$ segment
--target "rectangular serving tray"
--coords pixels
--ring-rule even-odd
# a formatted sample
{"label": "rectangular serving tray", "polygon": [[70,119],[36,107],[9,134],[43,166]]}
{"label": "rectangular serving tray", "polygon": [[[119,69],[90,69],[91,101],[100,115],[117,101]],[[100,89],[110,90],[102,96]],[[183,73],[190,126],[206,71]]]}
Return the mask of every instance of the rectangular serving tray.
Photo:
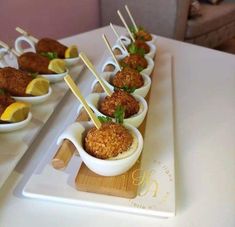
{"label": "rectangular serving tray", "polygon": [[[75,179],[78,170],[81,165],[81,161],[79,157],[74,155],[67,168],[63,171],[54,169],[51,165],[51,160],[58,148],[54,140],[53,145],[48,149],[44,159],[38,165],[25,185],[23,191],[23,195],[30,198],[47,200],[96,208],[99,208],[123,212],[160,217],[171,217],[175,215],[175,181],[174,158],[174,134],[173,111],[172,82],[172,55],[167,53],[155,59],[156,66],[152,75],[152,80],[151,91],[149,101],[149,108],[146,121],[146,125],[144,139],[144,147],[141,160],[141,168],[137,170],[136,174],[132,175],[132,180],[138,182],[138,195],[133,199],[129,199],[106,195],[77,191],[75,183]],[[73,105],[73,103],[67,103],[67,105]]]}

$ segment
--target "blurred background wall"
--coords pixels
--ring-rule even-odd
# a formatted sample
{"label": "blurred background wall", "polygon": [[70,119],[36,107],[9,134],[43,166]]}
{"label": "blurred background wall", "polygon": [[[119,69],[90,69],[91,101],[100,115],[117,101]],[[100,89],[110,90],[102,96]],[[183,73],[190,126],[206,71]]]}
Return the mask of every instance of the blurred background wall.
{"label": "blurred background wall", "polygon": [[0,0],[0,40],[1,40],[11,45],[19,33],[15,32],[15,27],[18,26],[23,28],[36,37],[40,38],[42,37],[61,38],[90,30],[99,27],[100,25],[99,0]]}

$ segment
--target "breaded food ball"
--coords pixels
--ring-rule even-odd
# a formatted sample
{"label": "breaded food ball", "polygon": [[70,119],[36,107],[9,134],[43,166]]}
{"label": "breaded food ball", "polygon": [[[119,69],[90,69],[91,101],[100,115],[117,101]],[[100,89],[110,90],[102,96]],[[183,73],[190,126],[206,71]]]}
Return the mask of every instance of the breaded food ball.
{"label": "breaded food ball", "polygon": [[143,86],[144,82],[142,75],[137,71],[129,67],[125,67],[125,68],[115,74],[114,78],[113,76],[111,83],[113,83],[111,84],[118,88],[128,87],[131,88],[139,88]]}
{"label": "breaded food ball", "polygon": [[139,48],[143,49],[145,53],[146,54],[150,52],[150,47],[149,46],[145,41],[141,40],[136,40],[135,43],[135,45]]}
{"label": "breaded food ball", "polygon": [[128,150],[132,144],[133,140],[133,138],[129,131],[122,125],[121,124],[111,123],[103,123],[100,129],[95,128],[95,127],[89,130],[85,138],[85,150],[91,155],[98,158],[102,159],[106,159],[110,158],[115,157],[119,154]]}
{"label": "breaded food ball", "polygon": [[117,108],[121,106],[122,107],[124,108],[124,118],[127,118],[137,113],[138,113],[140,106],[139,108],[139,103],[132,95],[125,91],[120,90],[116,90],[111,96],[106,96],[99,104],[99,111],[105,115],[110,117],[114,117],[115,112]]}
{"label": "breaded food ball", "polygon": [[[142,71],[143,69],[147,68],[148,64],[147,60],[143,57],[138,54],[132,54],[128,56],[127,56],[123,59],[121,60],[120,65],[124,67],[129,66],[131,68],[135,69],[139,71]],[[140,70],[141,68],[142,70]]]}
{"label": "breaded food ball", "polygon": [[147,32],[143,30],[139,30],[139,31],[135,33],[135,38],[138,39],[146,41],[151,41],[152,39],[151,33],[150,35],[148,32]]}

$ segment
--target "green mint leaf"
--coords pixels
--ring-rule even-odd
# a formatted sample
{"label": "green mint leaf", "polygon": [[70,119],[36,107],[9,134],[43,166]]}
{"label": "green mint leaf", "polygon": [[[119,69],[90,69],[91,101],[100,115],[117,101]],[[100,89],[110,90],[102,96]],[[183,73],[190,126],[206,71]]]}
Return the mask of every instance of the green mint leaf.
{"label": "green mint leaf", "polygon": [[139,72],[141,72],[144,68],[141,66],[137,66],[136,70]]}
{"label": "green mint leaf", "polygon": [[140,56],[144,57],[145,53],[145,50],[142,48],[138,48],[137,50],[137,54],[141,55]]}
{"label": "green mint leaf", "polygon": [[130,54],[136,54],[138,50],[137,45],[136,47],[135,43],[132,43],[128,46],[128,50]]}
{"label": "green mint leaf", "polygon": [[138,48],[135,43],[131,43],[128,47],[128,52],[131,54],[138,54],[143,57],[144,57],[145,53],[145,50],[142,48]]}
{"label": "green mint leaf", "polygon": [[40,74],[37,72],[33,73],[30,73],[30,75],[34,78],[35,78]]}
{"label": "green mint leaf", "polygon": [[117,106],[115,110],[114,116],[115,118],[116,123],[121,124],[123,123],[124,116],[125,114],[125,110],[123,106]]}
{"label": "green mint leaf", "polygon": [[136,89],[135,87],[131,87],[125,86],[121,88],[123,89],[121,90],[123,90],[129,93],[133,93]]}
{"label": "green mint leaf", "polygon": [[99,121],[102,123],[105,123],[113,121],[112,120],[110,117],[106,116],[98,116]]}
{"label": "green mint leaf", "polygon": [[52,60],[56,58],[58,58],[58,56],[56,52],[42,52],[41,55],[46,57],[50,60]]}
{"label": "green mint leaf", "polygon": [[135,27],[133,26],[129,26],[129,31],[130,29],[131,33],[135,34],[136,32]]}

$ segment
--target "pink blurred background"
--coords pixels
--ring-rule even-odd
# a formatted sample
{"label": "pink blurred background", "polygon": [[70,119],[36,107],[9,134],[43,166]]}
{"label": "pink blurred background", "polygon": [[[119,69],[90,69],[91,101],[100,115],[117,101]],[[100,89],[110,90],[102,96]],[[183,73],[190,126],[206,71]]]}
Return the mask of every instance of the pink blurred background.
{"label": "pink blurred background", "polygon": [[1,0],[0,7],[0,19],[1,23],[0,36],[0,40],[12,45],[15,39],[20,34],[15,31],[15,27],[17,26],[21,27],[36,37],[40,38],[45,37],[49,37],[57,39],[87,31],[96,28],[100,26],[99,4],[99,0],[68,0],[64,1],[56,0],[40,0],[36,1],[32,0]]}

